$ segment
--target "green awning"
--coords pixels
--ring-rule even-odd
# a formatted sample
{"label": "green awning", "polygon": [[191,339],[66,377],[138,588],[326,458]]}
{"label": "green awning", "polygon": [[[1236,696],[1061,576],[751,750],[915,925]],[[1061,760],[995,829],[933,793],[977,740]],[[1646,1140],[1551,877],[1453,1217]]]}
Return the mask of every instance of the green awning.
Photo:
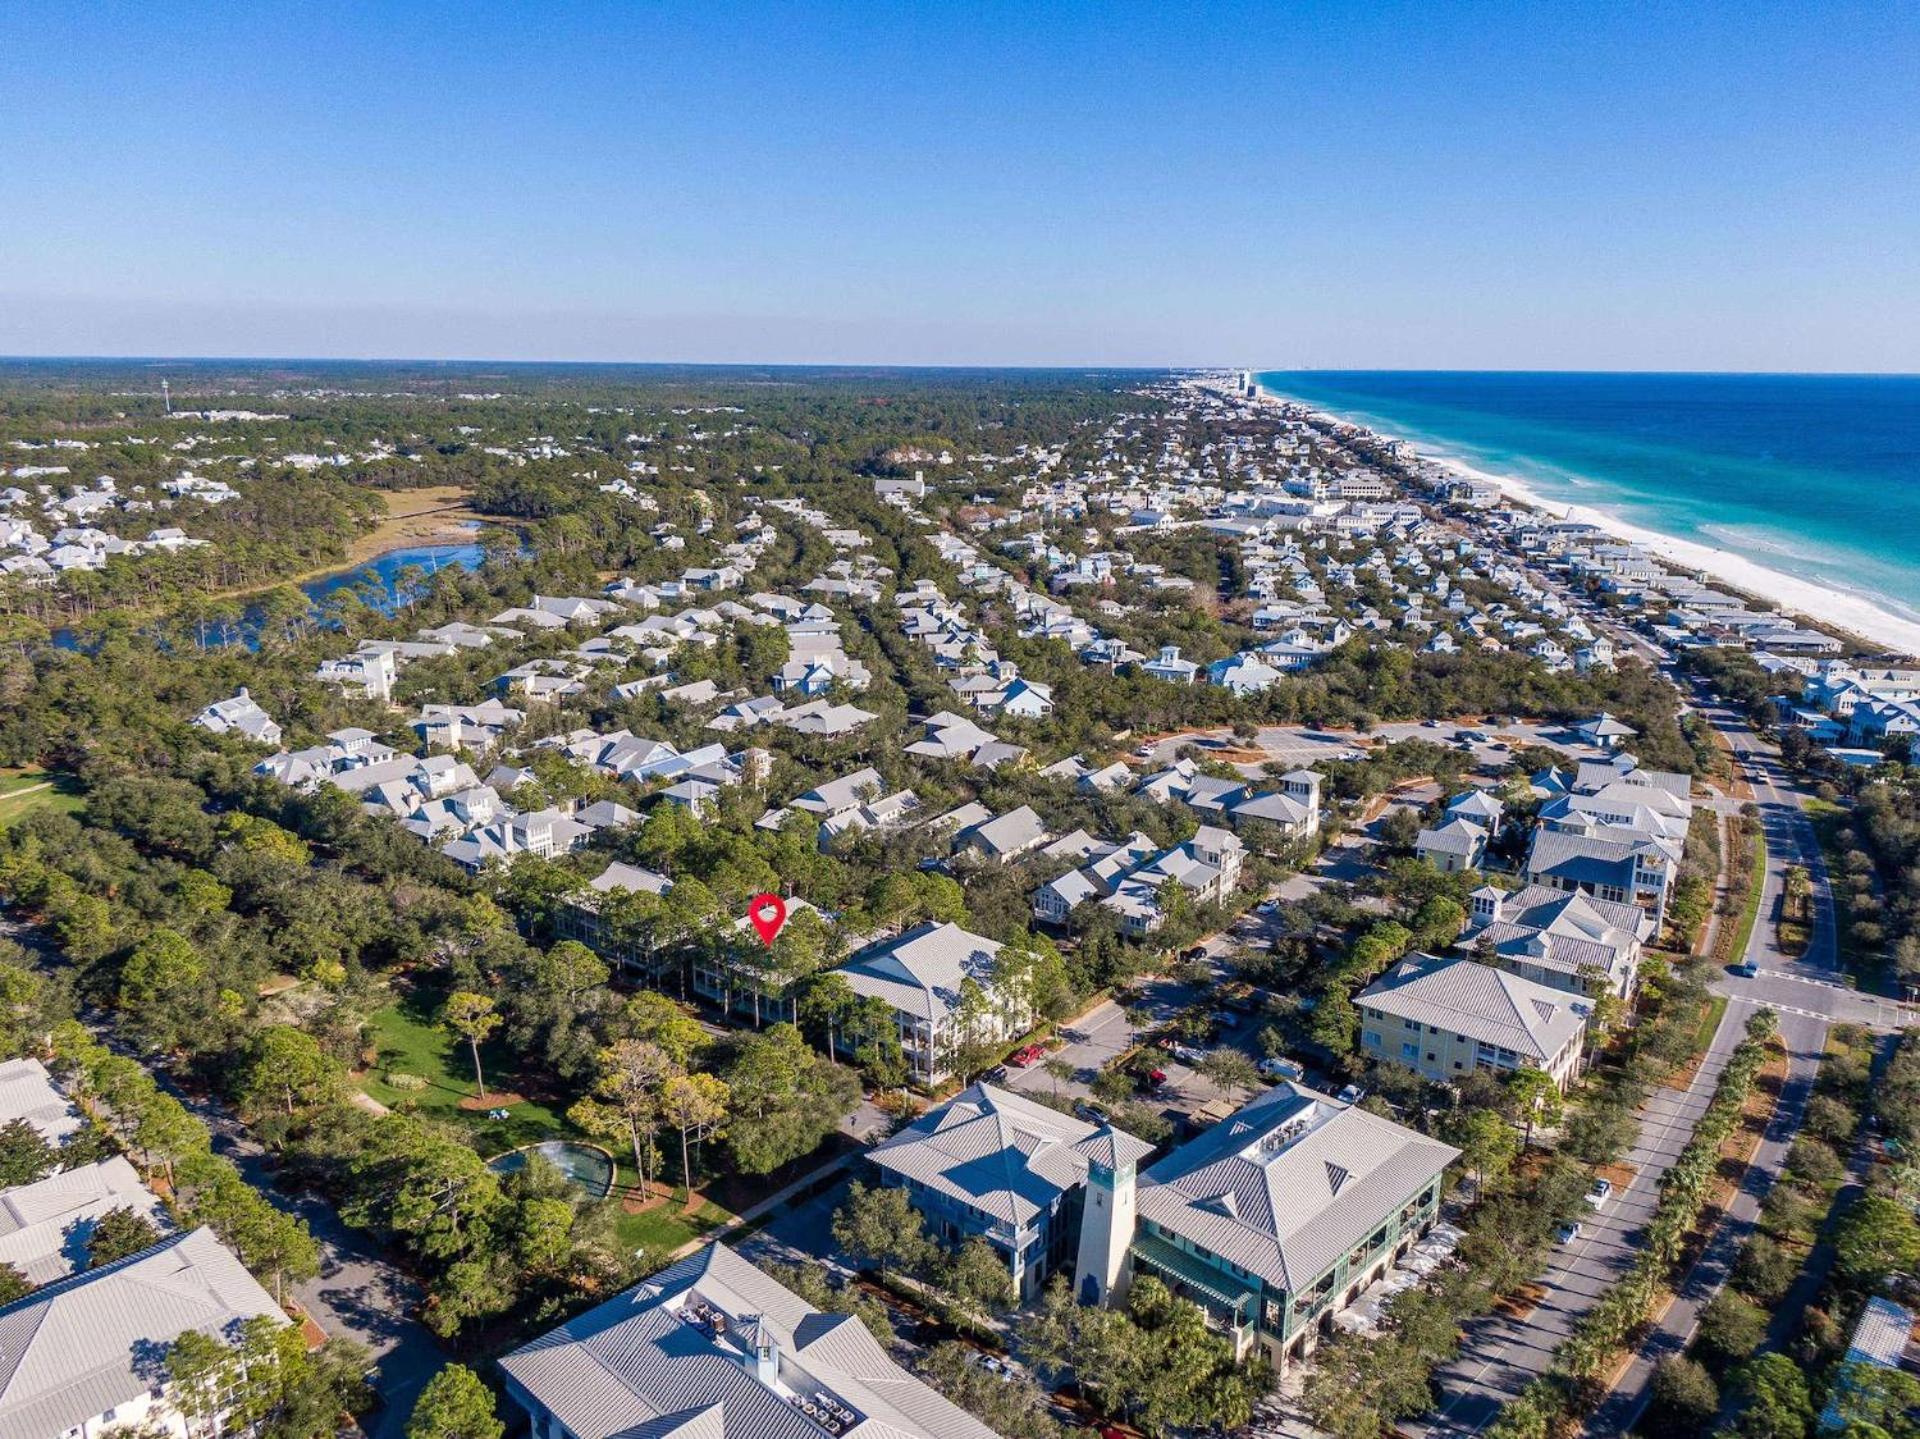
{"label": "green awning", "polygon": [[1132,1249],[1136,1261],[1208,1299],[1235,1317],[1235,1322],[1243,1322],[1257,1312],[1257,1294],[1249,1283],[1234,1289],[1235,1281],[1212,1266],[1172,1244],[1153,1235],[1143,1233],[1136,1236]]}

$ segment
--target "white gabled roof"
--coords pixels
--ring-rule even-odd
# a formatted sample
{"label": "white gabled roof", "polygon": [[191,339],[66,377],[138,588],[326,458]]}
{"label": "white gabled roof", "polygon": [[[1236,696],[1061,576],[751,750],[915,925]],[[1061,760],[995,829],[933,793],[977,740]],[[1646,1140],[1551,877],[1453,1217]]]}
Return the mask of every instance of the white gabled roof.
{"label": "white gabled roof", "polygon": [[189,1329],[224,1338],[236,1324],[258,1316],[285,1322],[273,1299],[205,1227],[166,1240],[135,1255],[41,1289],[0,1310],[0,1439],[50,1439],[121,1404],[144,1397],[154,1381],[146,1356]]}

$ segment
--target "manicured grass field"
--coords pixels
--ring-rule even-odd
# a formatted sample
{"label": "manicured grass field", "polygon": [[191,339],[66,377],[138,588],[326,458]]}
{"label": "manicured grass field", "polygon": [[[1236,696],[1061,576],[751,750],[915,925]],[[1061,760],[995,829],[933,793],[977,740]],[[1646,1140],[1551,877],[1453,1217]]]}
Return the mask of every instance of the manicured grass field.
{"label": "manicured grass field", "polygon": [[1728,1004],[1727,996],[1711,995],[1703,1006],[1693,1035],[1693,1052],[1697,1054],[1706,1050],[1719,1026]]}
{"label": "manicured grass field", "polygon": [[[644,1250],[648,1268],[659,1266],[679,1247],[726,1222],[732,1216],[724,1209],[706,1200],[691,1217],[682,1214],[683,1201],[678,1191],[673,1198],[642,1213],[620,1215],[615,1231],[621,1244],[627,1251]],[[630,1171],[623,1170],[620,1183],[632,1180]]]}
{"label": "manicured grass field", "polygon": [[64,813],[76,813],[84,806],[84,799],[70,777],[39,769],[0,768],[0,830],[8,828],[30,814],[43,810],[52,810]]}
{"label": "manicured grass field", "polygon": [[[508,1120],[490,1120],[484,1111],[459,1108],[460,1101],[475,1094],[471,1057],[465,1041],[438,1026],[438,993],[424,991],[404,997],[370,1015],[367,1043],[379,1051],[379,1060],[359,1081],[364,1093],[392,1108],[411,1107],[421,1115],[459,1125],[468,1132],[476,1149],[487,1158],[513,1148],[554,1139],[588,1139],[549,1105],[526,1099],[507,1106]],[[620,1215],[615,1226],[620,1243],[629,1251],[644,1249],[649,1267],[662,1263],[675,1250],[733,1217],[726,1208],[705,1199],[692,1216],[683,1214],[684,1193],[678,1194],[644,1213]],[[489,1093],[524,1092],[525,1087],[492,1046],[482,1046]],[[638,1183],[629,1158],[618,1155],[614,1203]],[[392,1070],[416,1075],[428,1081],[424,1090],[401,1090],[385,1081]],[[677,1174],[677,1143],[664,1143],[670,1172]]]}
{"label": "manicured grass field", "polygon": [[[508,1120],[490,1120],[484,1111],[460,1109],[460,1101],[476,1094],[470,1054],[464,1041],[439,1026],[435,1009],[438,996],[410,995],[370,1015],[368,1043],[379,1051],[379,1060],[361,1079],[361,1087],[369,1096],[392,1108],[411,1107],[424,1115],[458,1124],[472,1133],[476,1147],[488,1155],[542,1140],[572,1136],[571,1128],[551,1108],[528,1099],[508,1106]],[[520,1088],[515,1075],[504,1067],[502,1056],[483,1045],[482,1053],[489,1093],[510,1093]],[[426,1089],[399,1090],[385,1081],[392,1070],[416,1075],[427,1081]]]}

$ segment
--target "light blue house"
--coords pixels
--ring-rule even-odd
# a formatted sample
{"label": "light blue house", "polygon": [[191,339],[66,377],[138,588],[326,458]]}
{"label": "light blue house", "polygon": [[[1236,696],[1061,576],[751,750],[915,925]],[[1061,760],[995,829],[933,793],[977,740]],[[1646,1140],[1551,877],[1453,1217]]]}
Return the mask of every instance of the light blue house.
{"label": "light blue house", "polygon": [[[1090,1170],[1098,1166],[1110,1193],[1116,1168],[1127,1176],[1152,1146],[1108,1126],[1095,1126],[992,1084],[976,1084],[874,1148],[868,1156],[882,1184],[904,1187],[931,1231],[947,1245],[982,1237],[1005,1258],[1022,1302],[1036,1297],[1054,1273],[1074,1270],[1080,1261],[1082,1211]],[[1129,1223],[1109,1267],[1093,1256],[1097,1294],[1104,1294],[1132,1228]],[[1070,1275],[1079,1293],[1082,1276]]]}

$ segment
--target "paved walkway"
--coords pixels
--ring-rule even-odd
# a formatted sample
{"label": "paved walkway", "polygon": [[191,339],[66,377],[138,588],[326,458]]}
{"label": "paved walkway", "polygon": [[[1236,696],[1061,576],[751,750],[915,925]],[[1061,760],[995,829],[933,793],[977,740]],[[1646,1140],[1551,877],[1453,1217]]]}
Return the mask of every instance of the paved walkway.
{"label": "paved walkway", "polygon": [[850,1150],[756,1202],[746,1210],[713,1229],[683,1244],[670,1257],[670,1262],[694,1252],[710,1243],[724,1241],[727,1237],[771,1212],[783,1208],[802,1192],[840,1174],[865,1153],[861,1150]]}

